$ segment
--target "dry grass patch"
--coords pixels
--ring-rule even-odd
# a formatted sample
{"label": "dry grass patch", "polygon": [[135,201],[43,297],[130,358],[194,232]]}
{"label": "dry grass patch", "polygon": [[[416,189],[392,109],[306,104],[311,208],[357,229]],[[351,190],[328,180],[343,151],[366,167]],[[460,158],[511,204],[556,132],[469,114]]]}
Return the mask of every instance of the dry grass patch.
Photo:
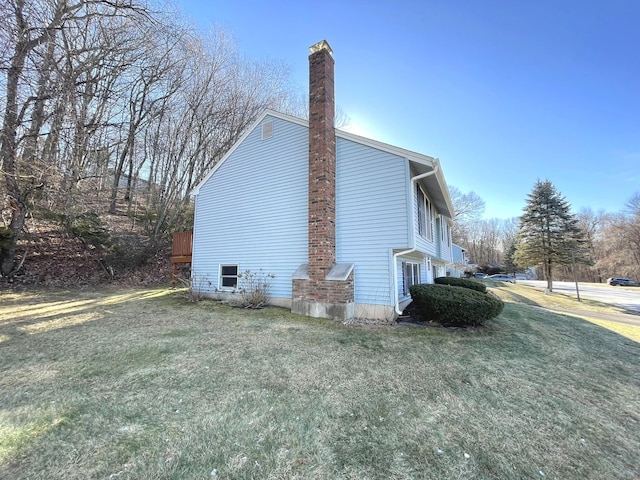
{"label": "dry grass patch", "polygon": [[487,328],[468,332],[426,328],[361,329],[297,316],[283,309],[245,310],[209,302],[191,303],[179,293],[161,289],[112,292],[65,292],[7,296],[0,300],[0,424],[0,478],[131,479],[273,478],[325,479],[480,478],[632,479],[640,474],[636,451],[640,451],[640,345],[592,324],[513,303]]}
{"label": "dry grass patch", "polygon": [[[562,315],[569,315],[587,321],[640,343],[640,325],[614,321],[607,318],[607,314],[630,314],[625,309],[589,299],[578,301],[575,297],[561,293],[546,294],[538,289],[527,286],[508,284],[501,282],[491,282],[491,291],[506,302],[535,306],[550,310]],[[634,316],[633,320],[640,320],[640,317]]]}
{"label": "dry grass patch", "polygon": [[625,309],[589,299],[582,299],[579,302],[575,296],[559,292],[554,292],[550,294],[545,294],[544,290],[524,285],[516,284],[511,284],[497,281],[483,280],[491,290],[506,302],[510,302],[543,307],[544,308],[558,308],[575,309],[599,312],[617,312],[624,313]]}
{"label": "dry grass patch", "polygon": [[588,316],[580,315],[577,318],[582,318],[587,321],[592,323],[630,339],[640,344],[640,326],[636,325],[631,325],[613,321],[593,318]]}

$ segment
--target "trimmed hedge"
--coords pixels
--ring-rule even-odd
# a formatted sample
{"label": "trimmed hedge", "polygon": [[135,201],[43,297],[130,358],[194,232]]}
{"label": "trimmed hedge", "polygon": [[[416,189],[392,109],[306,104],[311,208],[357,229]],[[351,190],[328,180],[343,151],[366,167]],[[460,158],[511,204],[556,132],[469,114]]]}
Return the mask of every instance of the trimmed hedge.
{"label": "trimmed hedge", "polygon": [[462,287],[478,291],[482,293],[486,293],[487,289],[486,285],[477,281],[468,279],[451,277],[438,277],[434,279],[435,284],[448,285]]}
{"label": "trimmed hedge", "polygon": [[504,307],[504,303],[496,297],[488,293],[483,293],[467,288],[447,285],[431,284],[420,284],[410,287],[410,292],[418,313],[426,320],[432,320],[444,324],[462,326],[482,325],[488,320],[495,317],[501,313]]}

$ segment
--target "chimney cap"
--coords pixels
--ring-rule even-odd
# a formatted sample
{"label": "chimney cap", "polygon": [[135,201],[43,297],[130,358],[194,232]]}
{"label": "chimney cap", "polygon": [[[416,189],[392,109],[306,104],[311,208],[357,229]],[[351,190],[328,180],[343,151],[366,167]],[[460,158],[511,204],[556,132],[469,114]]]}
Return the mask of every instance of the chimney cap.
{"label": "chimney cap", "polygon": [[315,53],[325,50],[331,55],[333,55],[333,52],[331,48],[326,40],[321,40],[321,41],[315,44],[310,47],[310,51],[312,54]]}

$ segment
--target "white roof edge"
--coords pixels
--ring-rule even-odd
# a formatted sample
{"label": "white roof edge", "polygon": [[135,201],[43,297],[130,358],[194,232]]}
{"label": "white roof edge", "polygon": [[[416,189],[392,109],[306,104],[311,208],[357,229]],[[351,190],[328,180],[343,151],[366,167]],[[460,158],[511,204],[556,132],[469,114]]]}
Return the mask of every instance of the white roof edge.
{"label": "white roof edge", "polygon": [[[412,151],[399,147],[355,134],[336,128],[336,136],[362,144],[407,158],[424,164],[428,166],[433,166],[438,160],[427,155]],[[267,110],[263,116],[268,112],[272,116],[287,120],[308,128],[309,124],[308,120],[286,114],[273,110]]]}
{"label": "white roof edge", "polygon": [[[439,159],[385,143],[338,129],[336,129],[336,136],[348,140],[390,153],[405,158],[410,161],[418,163],[433,168],[440,164]],[[234,152],[237,148],[264,119],[265,117],[270,116],[294,123],[309,128],[309,123],[307,120],[270,109],[265,109],[245,132],[240,137],[220,160],[205,176],[191,192],[190,196],[197,196],[200,189],[208,180]],[[454,212],[451,202],[449,191],[441,168],[438,168],[436,174],[439,184],[445,195],[447,205],[453,218]]]}
{"label": "white roof edge", "polygon": [[265,109],[249,127],[245,131],[239,138],[217,163],[193,189],[190,194],[192,196],[197,196],[201,188],[208,180],[234,152],[238,147],[264,119],[266,116],[272,116],[296,123],[308,127],[308,122],[302,119],[288,115],[269,109]]}
{"label": "white roof edge", "polygon": [[[455,216],[455,210],[452,203],[450,193],[443,173],[442,168],[438,168],[436,175],[439,184],[441,189],[442,189],[450,216],[449,219],[453,220]],[[439,165],[439,159],[436,159],[437,164]]]}
{"label": "white roof edge", "polygon": [[336,136],[359,143],[394,154],[425,165],[433,167],[438,161],[436,158],[389,144],[341,130],[336,129]]}

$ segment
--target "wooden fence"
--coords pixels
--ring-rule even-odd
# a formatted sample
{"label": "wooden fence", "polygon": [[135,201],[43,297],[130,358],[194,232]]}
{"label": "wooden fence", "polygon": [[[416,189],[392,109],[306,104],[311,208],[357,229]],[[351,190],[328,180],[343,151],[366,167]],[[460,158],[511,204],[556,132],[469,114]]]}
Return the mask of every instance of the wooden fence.
{"label": "wooden fence", "polygon": [[174,232],[173,237],[171,261],[172,265],[172,283],[174,286],[177,278],[177,264],[182,263],[192,263],[192,257],[193,232],[191,229],[190,231]]}

